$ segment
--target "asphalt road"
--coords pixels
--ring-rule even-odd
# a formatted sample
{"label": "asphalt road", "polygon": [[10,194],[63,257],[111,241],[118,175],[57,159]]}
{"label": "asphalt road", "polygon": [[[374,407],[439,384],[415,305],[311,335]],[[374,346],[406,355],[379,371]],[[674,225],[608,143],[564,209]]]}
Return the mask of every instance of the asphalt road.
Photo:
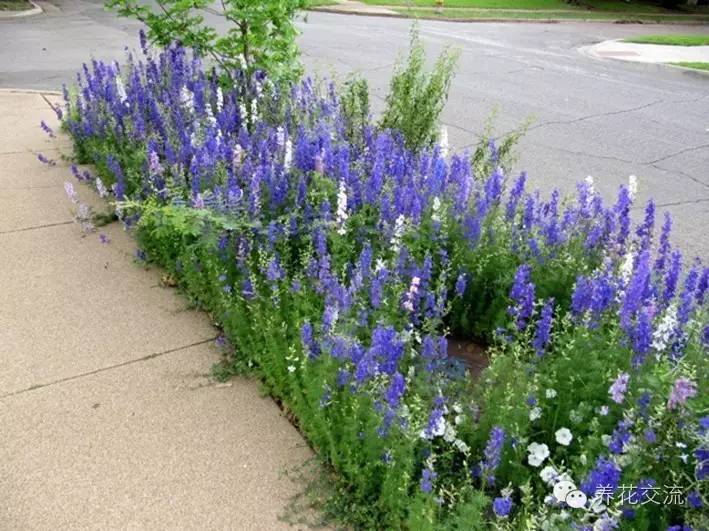
{"label": "asphalt road", "polygon": [[[431,57],[449,44],[461,51],[459,66],[444,115],[453,147],[465,148],[475,144],[494,112],[491,125],[496,136],[512,131],[531,119],[531,126],[518,145],[516,169],[528,171],[531,182],[547,191],[555,187],[572,191],[576,182],[591,174],[599,190],[610,199],[631,173],[639,177],[638,210],[650,196],[675,218],[675,239],[688,256],[709,257],[709,77],[664,66],[595,59],[585,55],[578,49],[604,40],[645,33],[709,33],[708,27],[618,25],[597,23],[511,24],[488,23],[474,24],[421,21],[420,31]],[[121,60],[125,46],[136,47],[138,23],[104,11],[100,3],[77,0],[56,0],[52,4],[42,3],[46,14],[26,19],[0,20],[0,87],[59,89],[62,83],[70,83],[81,63],[90,57]],[[300,40],[304,62],[310,72],[342,80],[351,72],[359,72],[370,81],[375,109],[381,105],[397,56],[406,53],[410,20],[308,13]]]}

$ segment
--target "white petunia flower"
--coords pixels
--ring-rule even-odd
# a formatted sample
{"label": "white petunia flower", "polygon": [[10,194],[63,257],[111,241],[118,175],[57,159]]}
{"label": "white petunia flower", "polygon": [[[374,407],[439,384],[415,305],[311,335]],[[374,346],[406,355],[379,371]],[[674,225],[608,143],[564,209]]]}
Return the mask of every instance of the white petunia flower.
{"label": "white petunia flower", "polygon": [[529,453],[528,458],[528,462],[531,466],[538,467],[543,463],[550,454],[547,444],[531,443],[527,449]]}
{"label": "white petunia flower", "polygon": [[430,427],[430,436],[426,429],[422,430],[420,433],[420,437],[424,439],[431,439],[435,437],[442,436],[446,431],[447,423],[445,419],[441,416],[436,419],[435,424]]}
{"label": "white petunia flower", "polygon": [[553,466],[549,465],[542,469],[539,475],[544,482],[549,485],[553,485],[558,475],[556,470]]}
{"label": "white petunia flower", "polygon": [[569,446],[573,438],[571,431],[567,428],[563,427],[555,432],[555,437],[558,444],[565,446]]}
{"label": "white petunia flower", "polygon": [[469,448],[467,444],[463,441],[459,439],[456,439],[453,444],[460,452],[464,454],[468,454],[470,449]]}
{"label": "white petunia flower", "polygon": [[562,482],[562,481],[574,483],[574,482],[571,476],[566,472],[564,472],[556,477],[555,482],[556,483]]}
{"label": "white petunia flower", "polygon": [[443,438],[446,442],[451,443],[455,441],[457,433],[456,432],[455,428],[450,423],[446,423],[445,432],[444,430]]}

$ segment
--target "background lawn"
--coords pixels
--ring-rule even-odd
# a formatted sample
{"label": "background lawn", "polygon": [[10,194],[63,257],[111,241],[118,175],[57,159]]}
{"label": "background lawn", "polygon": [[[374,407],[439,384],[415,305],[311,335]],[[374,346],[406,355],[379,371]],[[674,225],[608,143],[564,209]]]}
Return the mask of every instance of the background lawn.
{"label": "background lawn", "polygon": [[0,11],[17,11],[29,9],[33,6],[27,1],[25,0],[0,0]]}
{"label": "background lawn", "polygon": [[687,46],[698,46],[709,45],[709,34],[707,35],[651,35],[641,36],[625,39],[625,42],[635,43],[668,45]]}
{"label": "background lawn", "polygon": [[709,71],[709,63],[705,62],[677,62],[671,64],[687,68],[690,68],[698,70]]}
{"label": "background lawn", "polygon": [[[648,2],[617,0],[589,0],[582,2],[578,5],[569,4],[564,0],[445,0],[444,8],[509,9],[546,10],[604,11],[623,12],[679,14],[688,12],[709,12],[706,8],[699,7],[691,11],[685,6],[680,10],[669,10],[662,7],[659,2]],[[374,5],[383,5],[424,8],[435,8],[435,0],[361,0],[366,3]]]}

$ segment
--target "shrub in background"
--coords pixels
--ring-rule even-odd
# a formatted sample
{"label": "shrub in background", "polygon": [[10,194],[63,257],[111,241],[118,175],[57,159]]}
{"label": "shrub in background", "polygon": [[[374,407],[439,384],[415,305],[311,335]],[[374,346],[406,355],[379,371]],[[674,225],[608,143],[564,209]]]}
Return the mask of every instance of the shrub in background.
{"label": "shrub in background", "polygon": [[[285,81],[296,81],[303,72],[299,62],[299,52],[295,40],[297,33],[294,23],[297,10],[305,6],[304,0],[222,0],[220,9],[212,9],[213,0],[156,0],[157,9],[150,5],[133,0],[107,0],[106,6],[117,10],[120,15],[136,18],[147,26],[150,40],[160,46],[167,46],[174,42],[179,42],[210,58],[218,65],[220,74],[230,81],[233,71],[244,71],[250,75],[258,70],[266,72],[274,79]],[[203,11],[222,17],[230,24],[227,31],[221,34],[213,27],[204,23]]]}
{"label": "shrub in background", "polygon": [[425,72],[425,51],[419,37],[417,28],[413,27],[411,32],[410,49],[406,62],[400,63],[391,80],[390,91],[386,98],[386,107],[379,122],[379,128],[395,130],[403,136],[406,146],[413,150],[432,146],[439,138],[439,117],[446,103],[457,60],[457,53],[447,50],[440,55],[430,73]]}

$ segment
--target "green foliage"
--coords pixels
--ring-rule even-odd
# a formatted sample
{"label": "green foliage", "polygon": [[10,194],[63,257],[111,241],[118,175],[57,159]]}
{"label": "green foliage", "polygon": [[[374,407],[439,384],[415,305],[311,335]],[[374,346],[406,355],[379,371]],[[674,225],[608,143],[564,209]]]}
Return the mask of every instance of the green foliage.
{"label": "green foliage", "polygon": [[[107,6],[117,10],[120,15],[136,18],[147,25],[151,41],[161,46],[166,46],[175,41],[199,51],[219,65],[223,76],[243,67],[249,73],[259,70],[267,72],[273,79],[295,81],[300,77],[301,69],[298,59],[299,52],[295,40],[297,33],[294,23],[296,11],[304,6],[304,0],[222,0],[219,10],[211,8],[214,0],[156,0],[157,9],[136,0],[107,0]],[[204,23],[203,11],[222,16],[230,26],[222,35],[214,28]]]}
{"label": "green foliage", "polygon": [[[539,482],[538,472],[524,465],[526,448],[530,442],[543,442],[553,450],[547,464],[579,481],[595,466],[591,457],[608,451],[606,437],[617,428],[619,419],[634,419],[637,434],[651,428],[657,436],[656,443],[639,449],[640,440],[634,439],[625,452],[625,459],[633,464],[624,466],[623,473],[635,478],[652,477],[660,486],[692,483],[692,467],[686,467],[686,456],[682,457],[683,448],[674,444],[677,439],[687,440],[692,432],[667,405],[666,398],[675,376],[669,360],[643,366],[641,370],[631,368],[632,350],[623,344],[622,333],[617,324],[607,322],[592,330],[581,326],[567,315],[556,323],[552,350],[538,359],[524,342],[497,346],[482,386],[477,391],[478,401],[495,406],[483,412],[479,426],[482,431],[499,425],[518,440],[520,449],[517,456],[509,454],[501,461],[500,476],[517,485],[529,484],[539,497],[548,494],[549,488]],[[626,529],[666,529],[681,518],[682,506],[643,504],[637,506],[636,517]],[[608,400],[609,388],[620,371],[630,372],[633,385],[621,405]],[[682,362],[683,367],[696,367],[698,382],[706,377],[707,364],[702,362],[698,350],[689,349]],[[574,438],[570,446],[557,445],[543,434],[553,434],[560,428],[569,428]],[[709,399],[706,395],[687,405],[698,416],[705,414],[709,405]],[[530,419],[529,397],[534,397],[540,415],[534,420]],[[635,416],[643,397],[647,398],[646,412]]]}
{"label": "green foliage", "polygon": [[386,98],[386,108],[379,123],[380,128],[397,130],[402,134],[407,146],[412,149],[419,149],[430,146],[437,140],[439,129],[439,117],[446,103],[457,60],[458,53],[448,50],[444,51],[437,60],[431,72],[425,72],[425,52],[416,27],[411,30],[410,50],[406,62],[398,65],[390,85],[390,91]]}
{"label": "green foliage", "polygon": [[[515,134],[489,155],[474,158],[472,169],[465,158],[436,159],[440,165],[453,164],[461,183],[473,184],[471,172],[492,171],[481,193],[459,206],[453,198],[439,194],[422,204],[418,219],[397,216],[391,233],[382,238],[381,207],[374,202],[348,213],[345,227],[325,216],[310,226],[276,235],[277,226],[319,210],[330,208],[348,196],[344,180],[334,179],[325,165],[314,162],[326,154],[319,139],[312,167],[287,179],[305,176],[297,192],[307,209],[287,202],[270,208],[266,216],[254,216],[246,209],[189,207],[190,184],[178,167],[160,169],[166,198],[151,192],[117,204],[123,218],[133,223],[146,259],[166,267],[170,285],[179,285],[195,306],[205,309],[224,333],[227,354],[213,373],[223,379],[231,372],[254,373],[300,429],[333,477],[333,495],[325,500],[324,510],[349,527],[369,529],[568,529],[570,514],[545,502],[551,485],[527,454],[530,442],[549,448],[543,463],[580,484],[600,457],[607,454],[624,418],[633,420],[634,438],[622,452],[624,480],[653,477],[661,484],[698,488],[693,462],[676,443],[698,445],[695,419],[708,409],[706,395],[683,405],[687,411],[673,411],[667,400],[681,373],[700,385],[708,379],[702,326],[707,312],[689,325],[684,356],[679,361],[645,352],[651,361],[635,367],[633,347],[615,312],[566,314],[577,275],[597,271],[609,248],[586,248],[593,216],[581,215],[558,242],[552,237],[557,221],[573,215],[554,192],[549,203],[522,194],[521,177],[506,194],[500,158],[508,159]],[[94,161],[105,184],[113,181],[108,156],[119,161],[128,188],[140,188],[146,167],[146,144],[101,125],[93,136],[77,135],[77,153],[86,162]],[[353,80],[340,100],[334,92],[319,108],[344,108],[345,120],[337,120],[357,149],[371,147],[367,83]],[[445,357],[445,337],[452,332],[491,341],[492,364],[475,383],[464,377],[460,366]],[[510,322],[511,286],[520,263],[528,263],[534,286],[527,327]],[[699,511],[649,506],[640,507],[635,521],[642,529],[657,521],[664,528],[679,519],[704,529]],[[277,105],[267,111],[270,123],[280,126],[269,138],[318,121],[318,114]],[[390,400],[394,379],[384,370],[364,378],[356,377],[367,355],[386,363],[393,358],[406,391]],[[538,346],[541,306],[550,296],[555,299],[550,341]],[[424,277],[432,311],[416,314],[404,305],[417,290]],[[609,400],[609,386],[621,371],[633,374],[625,401]],[[247,178],[253,173],[240,156],[214,168],[211,185],[224,186],[228,164],[242,164]],[[490,498],[513,496],[515,511],[506,517],[493,514]],[[384,323],[402,339],[394,352],[374,339]],[[325,326],[333,293],[336,298],[354,293]],[[487,450],[492,427],[505,431],[497,450]],[[351,266],[367,245],[374,266]],[[408,264],[424,264],[419,278],[396,272]],[[490,453],[495,454],[494,482],[482,470]],[[641,443],[645,428],[655,429],[658,445]],[[378,288],[375,305],[371,281],[378,275],[391,275]],[[572,445],[556,433],[562,427],[574,435]],[[266,204],[274,187],[254,192]],[[651,348],[663,353],[670,345]],[[589,512],[579,518],[595,519]]]}
{"label": "green foliage", "polygon": [[[506,171],[511,171],[516,159],[515,149],[520,140],[526,133],[529,127],[532,123],[532,119],[530,118],[523,122],[520,127],[504,135],[498,140],[495,139],[494,130],[494,125],[499,109],[495,107],[486,121],[484,130],[472,156],[473,174],[476,176],[488,176],[496,167],[500,167]],[[495,150],[490,149],[491,142],[495,142]],[[491,157],[494,151],[496,159],[494,162]]]}
{"label": "green foliage", "polygon": [[346,138],[355,145],[359,146],[363,145],[362,136],[366,127],[370,124],[370,119],[369,88],[366,79],[359,77],[353,77],[345,83],[340,95],[340,101],[346,134]]}

